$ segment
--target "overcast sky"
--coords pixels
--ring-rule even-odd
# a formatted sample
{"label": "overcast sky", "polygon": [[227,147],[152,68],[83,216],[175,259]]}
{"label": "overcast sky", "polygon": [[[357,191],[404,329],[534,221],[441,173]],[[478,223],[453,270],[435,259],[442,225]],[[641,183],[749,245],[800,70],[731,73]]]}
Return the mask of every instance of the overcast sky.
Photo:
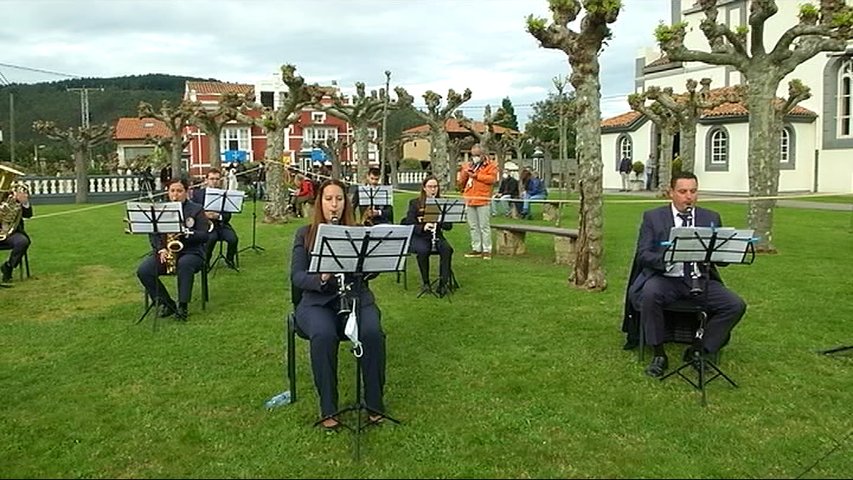
{"label": "overcast sky", "polygon": [[[68,78],[7,66],[12,65],[86,77],[109,77],[135,74],[160,73],[215,78],[222,81],[250,83],[268,77],[284,63],[293,63],[308,81],[326,84],[335,79],[347,93],[358,80],[371,87],[384,86],[384,70],[392,71],[391,86],[402,85],[423,105],[421,94],[429,88],[445,96],[448,88],[473,90],[473,98],[461,108],[466,115],[480,120],[484,104],[498,105],[504,96],[511,97],[522,126],[531,110],[529,105],[553,90],[552,77],[570,72],[564,53],[539,47],[537,41],[524,30],[526,15],[548,16],[547,0],[238,0],[0,0],[0,66],[0,72],[10,82],[30,83]],[[623,0],[624,8],[613,27],[614,37],[602,55],[603,116],[607,117],[629,110],[624,98],[634,86],[634,61],[642,48],[654,46],[652,33],[659,20],[669,21],[669,0]]]}

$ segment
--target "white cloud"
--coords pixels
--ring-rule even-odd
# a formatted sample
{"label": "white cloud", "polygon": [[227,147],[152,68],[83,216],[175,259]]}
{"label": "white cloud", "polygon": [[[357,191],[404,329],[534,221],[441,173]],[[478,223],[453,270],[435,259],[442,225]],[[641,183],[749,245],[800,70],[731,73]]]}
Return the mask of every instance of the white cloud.
{"label": "white cloud", "polygon": [[[139,1],[95,0],[6,0],[2,2],[5,23],[0,35],[4,47],[0,62],[87,77],[97,77],[152,73],[167,73],[249,83],[269,76],[284,63],[293,63],[307,80],[327,83],[334,78],[342,88],[351,88],[356,81],[364,81],[369,89],[384,86],[384,70],[392,70],[392,86],[402,85],[422,103],[420,95],[429,88],[445,96],[449,87],[459,92],[470,87],[474,97],[463,108],[468,116],[481,115],[484,104],[498,105],[503,97],[510,96],[522,123],[531,111],[529,105],[553,91],[552,77],[570,73],[565,53],[541,48],[524,29],[526,15],[548,16],[546,0],[349,0],[183,0],[179,2],[160,0]],[[614,27],[614,37],[601,56],[603,115],[622,113],[628,105],[612,97],[632,92],[634,85],[634,60],[640,47],[653,46],[652,32],[658,21],[669,16],[669,0],[624,0],[625,7]],[[59,76],[25,71],[0,65],[0,70],[11,83],[61,80]]]}

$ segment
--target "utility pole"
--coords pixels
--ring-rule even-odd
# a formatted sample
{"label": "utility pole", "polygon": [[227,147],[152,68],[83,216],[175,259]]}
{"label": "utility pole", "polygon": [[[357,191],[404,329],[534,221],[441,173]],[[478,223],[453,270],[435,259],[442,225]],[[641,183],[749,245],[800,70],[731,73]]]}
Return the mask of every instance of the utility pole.
{"label": "utility pole", "polygon": [[567,82],[567,78],[558,76],[553,78],[553,83],[558,93],[559,111],[559,156],[563,179],[561,183],[561,189],[565,194],[565,189],[569,178],[567,152],[566,123],[566,118],[564,91]]}
{"label": "utility pole", "polygon": [[[81,112],[81,128],[86,131],[90,126],[89,101],[89,90],[103,91],[103,88],[92,88],[82,87],[80,88],[68,88],[67,91],[72,92],[79,92],[80,96]],[[94,166],[92,161],[91,148],[87,148],[87,154],[90,168]]]}
{"label": "utility pole", "polygon": [[[385,94],[383,109],[382,134],[382,145],[380,163],[380,178],[384,177],[387,164],[387,112],[390,94],[390,79],[391,71],[389,70],[384,71],[386,77]],[[397,183],[392,181],[391,184]]]}

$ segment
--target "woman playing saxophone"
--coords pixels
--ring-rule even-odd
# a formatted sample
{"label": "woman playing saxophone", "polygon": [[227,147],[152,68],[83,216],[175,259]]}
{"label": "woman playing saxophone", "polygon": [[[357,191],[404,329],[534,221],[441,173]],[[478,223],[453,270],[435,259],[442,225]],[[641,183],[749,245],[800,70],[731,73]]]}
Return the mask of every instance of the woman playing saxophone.
{"label": "woman playing saxophone", "polygon": [[439,281],[436,293],[440,296],[449,293],[451,264],[452,260],[453,249],[445,238],[443,232],[452,229],[452,223],[442,223],[438,224],[424,221],[427,198],[440,198],[439,182],[435,176],[429,176],[424,179],[419,197],[412,199],[409,203],[406,219],[403,223],[414,225],[410,246],[410,251],[416,254],[417,261],[422,280],[421,294],[432,292],[432,288],[429,278],[429,256],[436,253],[440,256],[439,273]]}

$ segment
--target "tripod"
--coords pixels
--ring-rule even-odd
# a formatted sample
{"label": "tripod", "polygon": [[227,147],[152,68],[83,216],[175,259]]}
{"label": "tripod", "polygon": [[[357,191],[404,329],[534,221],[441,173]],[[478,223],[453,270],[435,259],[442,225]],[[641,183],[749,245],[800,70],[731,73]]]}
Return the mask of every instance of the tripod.
{"label": "tripod", "polygon": [[849,345],[845,346],[842,346],[830,349],[820,351],[818,352],[824,355],[831,355],[837,353],[845,352],[848,351],[853,350],[853,345]]}
{"label": "tripod", "polygon": [[240,250],[238,253],[248,250],[252,250],[258,253],[265,250],[264,248],[256,244],[256,212],[258,184],[257,180],[253,182],[253,190],[252,199],[253,203],[252,214],[252,243],[251,245]]}

